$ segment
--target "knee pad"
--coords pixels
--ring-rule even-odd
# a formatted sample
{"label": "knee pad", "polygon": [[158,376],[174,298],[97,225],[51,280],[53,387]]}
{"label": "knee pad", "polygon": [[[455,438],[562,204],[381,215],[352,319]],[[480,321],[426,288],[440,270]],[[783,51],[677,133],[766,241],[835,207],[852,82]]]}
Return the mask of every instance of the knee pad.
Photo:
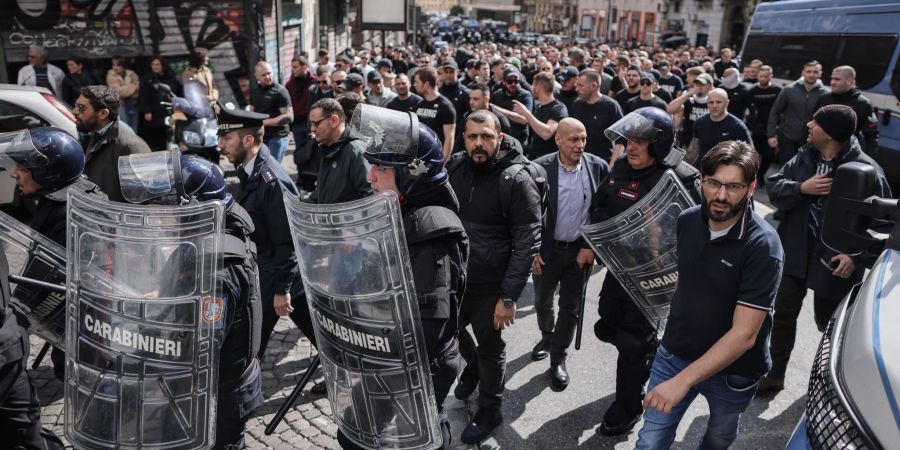
{"label": "knee pad", "polygon": [[601,341],[609,343],[614,343],[615,338],[617,333],[615,329],[606,324],[601,318],[595,323],[594,328],[594,332],[597,338]]}

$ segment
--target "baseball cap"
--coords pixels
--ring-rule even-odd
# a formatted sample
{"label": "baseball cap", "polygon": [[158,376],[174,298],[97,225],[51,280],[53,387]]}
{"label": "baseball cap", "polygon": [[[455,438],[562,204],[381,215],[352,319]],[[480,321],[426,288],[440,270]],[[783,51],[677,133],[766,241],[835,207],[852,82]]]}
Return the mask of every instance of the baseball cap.
{"label": "baseball cap", "polygon": [[347,91],[353,90],[365,84],[362,76],[356,73],[350,73],[342,83],[343,89]]}
{"label": "baseball cap", "polygon": [[459,67],[456,61],[452,58],[448,58],[442,65],[441,67],[444,68],[449,68],[458,69]]}
{"label": "baseball cap", "polygon": [[367,75],[367,82],[370,83],[377,83],[382,81],[382,77],[380,73],[376,70],[371,70]]}
{"label": "baseball cap", "polygon": [[569,66],[562,70],[561,70],[558,76],[559,81],[567,81],[578,76],[580,74],[575,66]]}
{"label": "baseball cap", "polygon": [[392,62],[391,60],[386,58],[382,58],[377,62],[376,67],[378,69],[384,67],[390,70],[392,70]]}
{"label": "baseball cap", "polygon": [[712,76],[706,73],[701,73],[703,74],[698,75],[696,79],[693,81],[696,83],[700,83],[706,85],[712,85],[714,82]]}

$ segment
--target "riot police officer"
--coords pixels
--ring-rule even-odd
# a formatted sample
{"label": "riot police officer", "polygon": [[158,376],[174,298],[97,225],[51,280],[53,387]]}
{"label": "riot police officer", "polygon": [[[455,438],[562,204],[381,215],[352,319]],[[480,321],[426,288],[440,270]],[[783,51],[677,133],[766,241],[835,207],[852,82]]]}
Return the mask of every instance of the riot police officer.
{"label": "riot police officer", "polygon": [[[405,119],[413,129],[407,146],[390,145],[376,139],[370,141],[364,155],[371,166],[367,177],[375,192],[392,191],[399,196],[404,227],[419,305],[419,312],[429,360],[436,402],[440,414],[443,437],[443,449],[450,449],[450,436],[449,421],[444,413],[443,403],[457,375],[459,357],[457,340],[459,303],[465,288],[468,253],[468,239],[458,215],[459,204],[455,194],[449,184],[443,158],[442,145],[433,131],[424,124],[419,123],[415,115],[386,110],[370,105],[359,105],[364,110],[354,114],[354,119],[365,114],[368,118],[375,117],[409,115],[410,119]],[[359,448],[338,431],[338,441],[345,448]],[[370,125],[372,120],[353,121],[351,133]]]}
{"label": "riot police officer", "polygon": [[[615,161],[607,181],[593,199],[591,223],[602,222],[626,211],[649,193],[671,166],[691,191],[698,176],[681,158],[684,153],[674,147],[674,128],[671,119],[665,111],[646,106],[628,114],[605,131],[609,140],[626,146],[625,154]],[[599,306],[600,319],[594,326],[595,333],[600,340],[614,345],[618,351],[615,400],[605,413],[599,432],[611,436],[629,432],[642,415],[643,387],[649,377],[651,364],[657,345],[657,332],[630,298],[628,294],[612,274],[607,273],[600,293]]]}
{"label": "riot police officer", "polygon": [[[238,201],[251,217],[255,228],[250,238],[257,245],[261,296],[263,312],[259,357],[262,361],[268,341],[279,316],[290,315],[291,319],[311,342],[315,346],[315,338],[299,272],[296,255],[287,218],[283,196],[285,192],[298,196],[298,190],[281,165],[271,154],[267,146],[262,142],[264,114],[221,108],[218,118],[219,130],[219,145],[224,155],[236,166],[241,189]],[[324,393],[324,385],[320,384],[313,387],[315,392]]]}
{"label": "riot police officer", "polygon": [[[31,144],[14,149],[7,147],[0,154],[0,165],[10,172],[24,198],[37,198],[30,227],[62,246],[66,247],[66,203],[68,190],[74,189],[104,197],[96,185],[82,176],[85,160],[84,152],[78,140],[63,130],[50,127],[41,127],[20,132],[24,143],[26,135]],[[64,380],[65,370],[65,352],[54,346],[51,355],[55,377],[60,380]]]}
{"label": "riot police officer", "polygon": [[[245,424],[253,410],[263,403],[260,365],[256,358],[260,344],[261,310],[256,260],[256,248],[250,237],[255,228],[249,214],[227,192],[224,177],[220,169],[207,160],[196,156],[178,155],[177,151],[125,156],[120,158],[120,181],[124,197],[131,203],[180,204],[191,202],[222,201],[225,207],[225,219],[222,243],[224,260],[223,269],[216,274],[221,287],[224,322],[220,328],[225,331],[220,338],[215,449],[243,448]],[[172,294],[166,289],[176,289],[183,267],[167,263],[164,267],[163,286],[159,295]],[[169,192],[159,190],[145,195],[147,185],[141,180],[167,178],[170,171],[174,184]],[[168,166],[164,159],[169,155],[180,164]],[[122,168],[126,165],[142,168],[144,174]],[[177,261],[185,256],[172,254],[168,260]],[[164,173],[165,177],[147,176],[151,173]]]}

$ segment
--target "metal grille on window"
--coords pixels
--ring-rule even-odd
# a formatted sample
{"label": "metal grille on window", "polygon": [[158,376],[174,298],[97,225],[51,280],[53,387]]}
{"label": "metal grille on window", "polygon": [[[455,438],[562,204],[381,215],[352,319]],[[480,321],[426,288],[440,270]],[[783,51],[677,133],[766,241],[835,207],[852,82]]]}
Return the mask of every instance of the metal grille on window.
{"label": "metal grille on window", "polygon": [[848,415],[838,396],[830,372],[831,350],[835,324],[835,319],[831,319],[826,328],[820,345],[813,363],[809,385],[806,413],[807,419],[806,430],[810,445],[814,449],[863,449],[868,447],[860,431]]}

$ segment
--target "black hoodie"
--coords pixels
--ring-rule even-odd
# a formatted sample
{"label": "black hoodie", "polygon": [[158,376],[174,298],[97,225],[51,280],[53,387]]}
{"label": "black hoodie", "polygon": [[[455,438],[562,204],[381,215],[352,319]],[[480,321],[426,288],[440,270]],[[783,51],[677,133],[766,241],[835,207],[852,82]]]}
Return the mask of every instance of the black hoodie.
{"label": "black hoodie", "polygon": [[816,111],[823,106],[834,104],[846,105],[852,108],[856,114],[857,118],[856,130],[855,134],[860,141],[860,145],[867,153],[872,154],[877,148],[877,144],[879,136],[877,120],[873,107],[869,99],[862,95],[862,93],[858,88],[854,87],[842,94],[837,94],[832,92],[823,95],[818,98],[814,107]]}
{"label": "black hoodie", "polygon": [[521,144],[511,136],[503,135],[503,139],[494,160],[483,167],[475,166],[466,152],[456,153],[447,164],[450,175],[450,183],[460,203],[460,216],[471,243],[468,274],[467,294],[486,297],[518,299],[529,277],[533,260],[538,253],[540,245],[541,209],[539,191],[534,181],[526,171],[519,171],[515,178],[508,205],[502,205],[499,192],[500,177],[504,169],[514,164],[521,164],[524,160]]}

